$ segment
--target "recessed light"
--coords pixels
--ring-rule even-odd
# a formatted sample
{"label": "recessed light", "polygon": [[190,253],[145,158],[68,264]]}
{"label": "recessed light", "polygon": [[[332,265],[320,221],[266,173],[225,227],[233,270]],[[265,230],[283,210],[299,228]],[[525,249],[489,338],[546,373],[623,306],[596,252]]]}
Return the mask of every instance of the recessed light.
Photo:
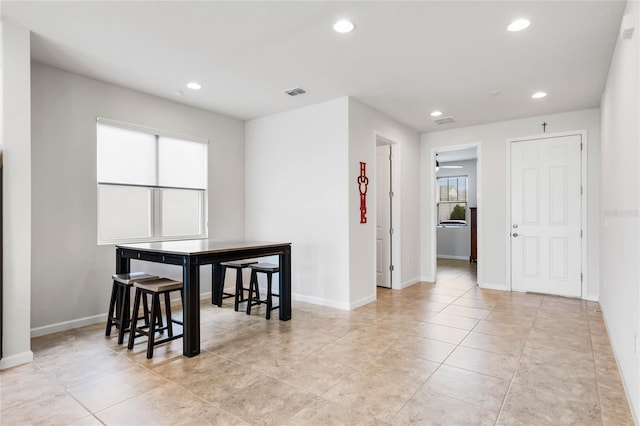
{"label": "recessed light", "polygon": [[539,92],[535,92],[531,97],[534,99],[538,99],[543,98],[547,96],[547,93],[542,91],[537,91]]}
{"label": "recessed light", "polygon": [[336,32],[343,33],[348,33],[354,30],[355,26],[351,21],[347,20],[339,20],[334,24],[333,28]]}
{"label": "recessed light", "polygon": [[433,117],[437,117],[442,115],[442,113],[443,112],[435,110],[437,111],[433,111],[430,115]]}
{"label": "recessed light", "polygon": [[508,31],[513,32],[520,31],[525,29],[530,26],[530,21],[526,19],[520,19],[513,21],[507,28]]}
{"label": "recessed light", "polygon": [[197,90],[201,89],[201,85],[198,83],[194,81],[187,83],[186,87],[193,90]]}

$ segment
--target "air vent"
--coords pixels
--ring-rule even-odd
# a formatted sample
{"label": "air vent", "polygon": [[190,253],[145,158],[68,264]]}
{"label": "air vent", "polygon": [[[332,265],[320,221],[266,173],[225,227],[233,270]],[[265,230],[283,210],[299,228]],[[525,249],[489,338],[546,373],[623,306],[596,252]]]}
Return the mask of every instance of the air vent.
{"label": "air vent", "polygon": [[295,96],[303,94],[307,93],[306,92],[304,89],[300,88],[295,88],[293,89],[292,89],[284,91],[284,93],[290,96]]}
{"label": "air vent", "polygon": [[445,117],[432,120],[437,124],[440,125],[452,123],[457,121],[456,120],[454,117],[450,116],[449,117]]}

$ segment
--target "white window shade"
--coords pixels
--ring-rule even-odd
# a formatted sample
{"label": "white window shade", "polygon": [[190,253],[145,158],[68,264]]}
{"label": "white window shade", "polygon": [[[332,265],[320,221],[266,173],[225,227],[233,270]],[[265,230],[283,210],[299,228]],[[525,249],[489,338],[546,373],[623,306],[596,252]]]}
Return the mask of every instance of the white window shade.
{"label": "white window shade", "polygon": [[161,207],[160,211],[161,219],[161,237],[192,236],[196,236],[201,235],[204,231],[203,201],[204,192],[199,190],[177,189],[161,189]]}
{"label": "white window shade", "polygon": [[153,186],[157,184],[156,139],[155,135],[106,125],[98,123],[97,128],[97,179],[99,183],[112,183]]}
{"label": "white window shade", "polygon": [[204,143],[189,141],[160,136],[158,147],[158,186],[165,187],[182,188],[205,189],[207,186],[207,145]]}
{"label": "white window shade", "polygon": [[153,236],[152,225],[153,216],[152,209],[152,193],[153,189],[145,187],[119,186],[113,185],[99,185],[98,190],[98,217],[99,227],[98,242],[104,242],[126,240],[140,240],[147,239]]}

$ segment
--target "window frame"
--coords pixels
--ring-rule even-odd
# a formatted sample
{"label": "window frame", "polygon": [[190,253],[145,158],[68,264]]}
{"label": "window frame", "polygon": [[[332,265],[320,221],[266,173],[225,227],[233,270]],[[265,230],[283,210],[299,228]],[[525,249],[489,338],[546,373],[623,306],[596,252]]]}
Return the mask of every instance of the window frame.
{"label": "window frame", "polygon": [[[436,177],[437,198],[436,207],[436,216],[437,226],[442,227],[469,227],[468,212],[469,208],[468,189],[469,180],[468,175],[452,175],[450,176],[444,176]],[[441,180],[446,179],[459,179],[464,177],[465,183],[465,196],[464,201],[460,200],[446,201],[441,201]],[[465,210],[465,219],[455,223],[442,223],[440,216],[440,206],[444,204],[447,205],[456,205],[458,204],[463,206]],[[452,219],[446,219],[447,221]]]}
{"label": "window frame", "polygon": [[[208,238],[208,156],[209,140],[205,139],[137,125],[99,117],[96,120],[96,148],[98,144],[98,125],[104,125],[152,135],[155,137],[157,147],[162,137],[192,142],[202,143],[205,149],[204,170],[204,188],[187,187],[108,182],[99,182],[98,177],[98,170],[96,169],[97,228],[97,245],[103,245],[178,240],[186,240]],[[113,239],[102,239],[100,234],[101,230],[100,186],[125,187],[136,187],[149,189],[151,198],[149,202],[150,213],[149,218],[151,236]],[[198,224],[200,232],[196,234],[186,234],[170,236],[164,236],[162,226],[163,217],[162,204],[162,190],[176,190],[193,191],[198,193],[198,201],[200,205],[198,210],[199,216]],[[156,167],[159,166],[159,150],[156,149],[155,154]],[[160,171],[156,168],[156,184]],[[100,159],[96,150],[96,165]]]}

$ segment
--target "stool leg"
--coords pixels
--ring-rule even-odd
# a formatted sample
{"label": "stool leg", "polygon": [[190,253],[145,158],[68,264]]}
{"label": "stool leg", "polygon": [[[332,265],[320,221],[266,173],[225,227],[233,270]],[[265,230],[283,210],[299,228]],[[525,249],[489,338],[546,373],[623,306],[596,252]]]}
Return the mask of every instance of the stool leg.
{"label": "stool leg", "polygon": [[272,273],[268,271],[267,276],[267,299],[266,304],[267,306],[266,319],[269,320],[271,315],[272,301]]}
{"label": "stool leg", "polygon": [[159,296],[156,292],[152,295],[151,310],[151,315],[153,320],[151,321],[148,332],[147,355],[146,354],[147,359],[151,359],[153,356],[154,342],[155,338],[156,326],[157,321],[155,321],[156,318],[161,317]]}
{"label": "stool leg", "polygon": [[106,328],[105,332],[105,336],[110,336],[113,325],[113,318],[115,306],[117,295],[117,288],[115,280],[112,285],[112,289],[109,307]]}
{"label": "stool leg", "polygon": [[235,299],[234,310],[237,312],[239,309],[239,304],[244,298],[244,292],[242,272],[244,270],[241,268],[236,270],[236,274],[235,295]]}
{"label": "stool leg", "polygon": [[246,311],[246,314],[249,315],[251,314],[251,308],[253,300],[253,296],[254,286],[257,288],[258,287],[257,280],[257,274],[255,270],[252,270],[250,278],[249,292]]}
{"label": "stool leg", "polygon": [[173,337],[172,317],[171,313],[170,298],[169,292],[165,292],[164,297],[165,295],[165,301],[166,317],[168,333],[169,337]]}
{"label": "stool leg", "polygon": [[127,348],[130,350],[133,349],[135,337],[136,337],[137,329],[138,314],[140,302],[141,292],[136,289],[134,300],[134,305],[133,320],[129,336],[128,344]]}
{"label": "stool leg", "polygon": [[117,343],[122,345],[124,338],[124,334],[131,322],[130,319],[130,296],[129,291],[130,287],[125,285],[119,285],[119,294],[118,298],[120,299],[118,315],[120,322],[120,326],[118,332],[118,338]]}

